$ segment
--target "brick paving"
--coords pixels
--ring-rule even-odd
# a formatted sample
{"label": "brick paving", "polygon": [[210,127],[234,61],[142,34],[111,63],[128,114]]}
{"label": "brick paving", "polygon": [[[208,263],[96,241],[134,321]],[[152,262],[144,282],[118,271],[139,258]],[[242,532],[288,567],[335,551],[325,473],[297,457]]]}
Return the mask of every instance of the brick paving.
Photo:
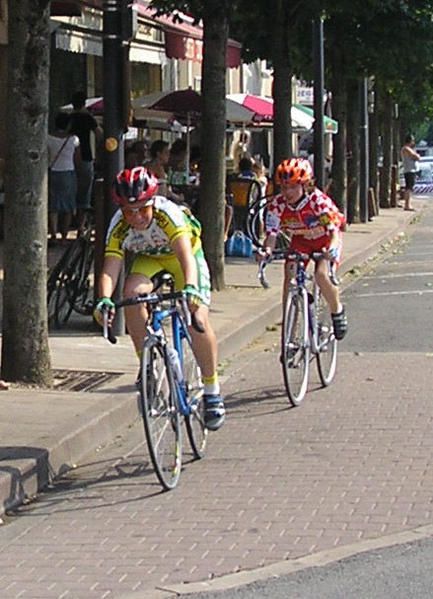
{"label": "brick paving", "polygon": [[228,367],[226,385],[230,418],[224,428],[212,437],[206,460],[186,464],[178,490],[162,494],[150,468],[141,473],[142,448],[135,449],[129,457],[120,460],[123,448],[141,438],[141,429],[133,426],[126,441],[121,439],[87,465],[29,506],[24,506],[10,524],[0,529],[0,549],[2,556],[0,595],[3,599],[22,597],[112,598],[173,583],[198,581],[264,565],[421,526],[432,522],[433,450],[431,396],[431,356],[423,354],[342,354],[336,383],[326,390],[315,390],[314,375],[312,389],[301,409],[289,409],[283,395],[275,345],[278,333],[271,334],[238,357],[239,363]]}
{"label": "brick paving", "polygon": [[[277,356],[278,332],[273,332],[234,357],[226,368],[224,390],[228,394],[229,420],[223,430],[211,436],[207,457],[202,462],[186,463],[179,488],[163,495],[148,462],[140,422],[115,437],[111,445],[95,452],[91,459],[28,506],[22,506],[0,529],[0,595],[1,599],[66,597],[80,599],[117,598],[174,583],[199,581],[402,531],[432,522],[431,357],[427,354],[342,354],[337,379],[329,389],[317,391],[314,384],[301,409],[287,409]],[[3,444],[29,450],[48,446],[47,433],[57,434],[60,426],[81,427],[91,409],[98,410],[104,394],[78,394],[74,397],[51,393],[19,394],[16,390],[1,397],[9,420],[0,422]],[[246,315],[263,313],[265,302],[279,301],[279,290],[257,291],[256,265],[233,261],[228,270],[232,287],[217,297],[213,310],[219,340],[230,337]],[[71,359],[92,368],[106,367],[108,353],[100,350],[94,337],[79,340],[66,333],[50,339],[57,367],[71,367]],[[345,249],[352,266],[375,247],[402,220],[402,212],[388,210],[375,222],[352,228]],[[135,373],[135,359],[120,343],[109,355],[116,369]]]}

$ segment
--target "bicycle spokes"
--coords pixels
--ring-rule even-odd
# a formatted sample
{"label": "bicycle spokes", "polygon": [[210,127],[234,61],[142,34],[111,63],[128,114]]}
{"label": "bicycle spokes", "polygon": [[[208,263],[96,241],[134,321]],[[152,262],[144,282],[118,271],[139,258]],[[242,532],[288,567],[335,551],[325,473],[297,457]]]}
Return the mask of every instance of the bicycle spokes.
{"label": "bicycle spokes", "polygon": [[179,413],[177,403],[176,386],[167,359],[162,341],[157,336],[149,336],[145,342],[141,365],[141,382],[140,397],[144,423],[149,452],[156,473],[163,487],[168,490],[176,486],[180,475],[181,463],[181,439]]}
{"label": "bicycle spokes", "polygon": [[306,393],[308,381],[309,361],[309,347],[307,309],[303,296],[299,295],[294,295],[288,298],[286,308],[282,334],[282,362],[283,372],[286,389],[290,402],[295,406],[299,405]]}

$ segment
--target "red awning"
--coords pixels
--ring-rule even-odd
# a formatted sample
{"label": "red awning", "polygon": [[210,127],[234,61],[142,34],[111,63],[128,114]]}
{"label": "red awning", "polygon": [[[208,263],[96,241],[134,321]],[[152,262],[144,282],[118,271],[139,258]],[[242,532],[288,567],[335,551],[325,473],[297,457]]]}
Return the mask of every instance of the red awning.
{"label": "red awning", "polygon": [[[197,62],[202,62],[203,36],[203,29],[187,21],[187,17],[182,21],[174,21],[172,16],[165,15],[157,17],[153,9],[146,7],[139,3],[138,8],[139,14],[152,19],[162,25],[165,35],[165,47],[167,58],[187,59]],[[233,40],[228,41],[226,60],[226,66],[232,68],[240,66],[241,62],[241,44]]]}
{"label": "red awning", "polygon": [[80,0],[52,0],[51,5],[51,16],[81,16],[81,4]]}

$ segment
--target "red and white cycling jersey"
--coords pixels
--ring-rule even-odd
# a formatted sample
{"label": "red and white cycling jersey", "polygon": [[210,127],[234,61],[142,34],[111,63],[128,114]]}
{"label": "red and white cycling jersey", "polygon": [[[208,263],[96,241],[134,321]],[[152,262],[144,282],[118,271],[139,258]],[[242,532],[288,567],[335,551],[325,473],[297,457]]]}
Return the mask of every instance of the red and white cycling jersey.
{"label": "red and white cycling jersey", "polygon": [[274,197],[268,205],[265,225],[267,235],[276,236],[280,231],[293,236],[301,236],[306,240],[317,240],[321,238],[329,238],[331,232],[340,230],[345,220],[344,216],[338,209],[332,199],[316,187],[311,193],[307,194],[295,206],[289,205],[281,194]]}

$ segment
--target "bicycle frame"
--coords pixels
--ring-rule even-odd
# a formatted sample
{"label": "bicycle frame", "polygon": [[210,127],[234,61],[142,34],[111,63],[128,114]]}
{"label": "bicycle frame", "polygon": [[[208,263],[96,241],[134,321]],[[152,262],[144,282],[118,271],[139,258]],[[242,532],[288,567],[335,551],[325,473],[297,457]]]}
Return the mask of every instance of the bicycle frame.
{"label": "bicycle frame", "polygon": [[[292,255],[296,262],[294,279],[289,286],[289,295],[296,294],[300,296],[304,296],[307,301],[308,308],[307,312],[308,316],[309,344],[312,354],[316,354],[319,350],[318,343],[317,327],[315,321],[315,305],[316,299],[314,296],[316,293],[316,288],[313,295],[308,291],[306,286],[307,282],[312,280],[312,276],[306,271],[305,261],[304,256]],[[310,301],[312,297],[314,301]]]}
{"label": "bicycle frame", "polygon": [[[295,275],[289,286],[289,295],[294,293],[301,295],[305,294],[308,299],[308,323],[310,342],[310,351],[315,355],[321,351],[321,346],[319,342],[319,333],[316,320],[316,312],[320,291],[318,285],[314,283],[314,287],[312,295],[306,288],[307,282],[313,280],[313,275],[309,274],[306,269],[306,263],[310,258],[316,261],[323,258],[323,254],[318,252],[314,253],[310,256],[296,252],[277,252],[275,258],[287,258],[295,262]],[[270,259],[261,263],[259,270],[258,277],[263,287],[267,288],[269,285],[265,277],[264,272],[265,267],[271,261],[272,257]],[[330,263],[330,278],[334,283],[335,275],[332,267]],[[310,300],[311,296],[313,299],[312,303]]]}
{"label": "bicycle frame", "polygon": [[[151,310],[150,323],[148,326],[148,333],[157,335],[164,339],[163,322],[170,318],[173,342],[173,348],[177,351],[182,371],[184,371],[184,358],[182,348],[182,339],[185,338],[191,341],[190,335],[184,319],[180,314],[176,305],[176,301],[172,299],[172,305],[167,308],[156,307]],[[192,412],[191,407],[187,400],[187,390],[185,382],[179,383],[176,379],[175,383],[177,394],[178,404],[180,412],[183,416],[188,416]]]}

